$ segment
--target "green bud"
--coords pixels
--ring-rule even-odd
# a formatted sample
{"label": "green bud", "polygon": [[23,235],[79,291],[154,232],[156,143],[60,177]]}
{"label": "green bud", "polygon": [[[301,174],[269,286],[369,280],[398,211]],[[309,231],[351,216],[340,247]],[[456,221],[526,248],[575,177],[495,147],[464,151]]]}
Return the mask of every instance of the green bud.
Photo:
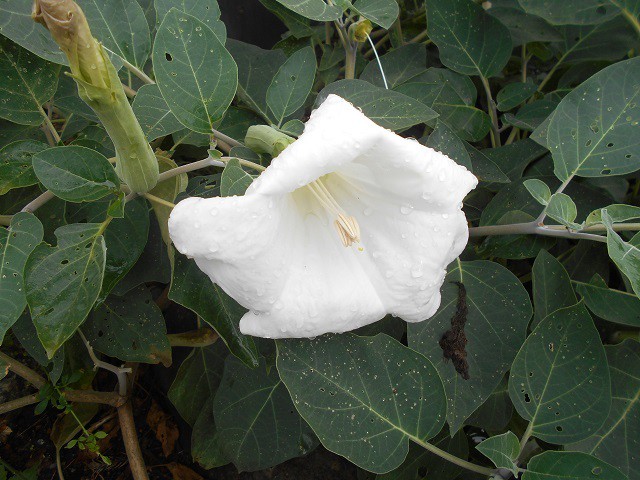
{"label": "green bud", "polygon": [[248,128],[245,140],[245,145],[251,149],[258,153],[266,153],[273,157],[277,156],[286,148],[295,141],[295,138],[289,136],[267,125],[255,125]]}
{"label": "green bud", "polygon": [[156,185],[159,173],[158,162],[135,116],[123,89],[116,70],[100,43],[93,37],[86,19],[80,7],[72,0],[35,0],[32,17],[47,28],[58,45],[68,58],[72,77],[77,82],[79,96],[92,108],[105,128],[116,149],[116,172],[132,191],[141,193],[146,192]]}
{"label": "green bud", "polygon": [[370,21],[365,19],[359,21],[350,25],[348,32],[351,40],[361,43],[367,41],[367,38],[373,27]]}

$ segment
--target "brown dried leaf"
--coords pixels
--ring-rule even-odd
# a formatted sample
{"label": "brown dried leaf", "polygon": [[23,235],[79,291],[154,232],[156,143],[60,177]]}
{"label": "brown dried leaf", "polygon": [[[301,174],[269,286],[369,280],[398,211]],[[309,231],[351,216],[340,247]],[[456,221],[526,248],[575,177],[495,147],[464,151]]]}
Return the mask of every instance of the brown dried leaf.
{"label": "brown dried leaf", "polygon": [[179,436],[179,432],[176,423],[172,417],[161,409],[161,408],[154,400],[150,409],[147,415],[146,421],[149,426],[155,433],[157,440],[160,441],[164,455],[167,457],[174,451],[175,444]]}
{"label": "brown dried leaf", "polygon": [[174,480],[204,480],[204,478],[189,468],[181,464],[175,462],[165,465],[171,473]]}

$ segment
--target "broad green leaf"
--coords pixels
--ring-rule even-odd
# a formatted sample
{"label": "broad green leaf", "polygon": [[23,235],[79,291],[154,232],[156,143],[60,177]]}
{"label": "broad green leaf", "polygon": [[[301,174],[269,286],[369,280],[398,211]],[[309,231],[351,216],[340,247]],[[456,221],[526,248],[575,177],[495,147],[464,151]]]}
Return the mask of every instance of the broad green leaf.
{"label": "broad green leaf", "polygon": [[310,47],[306,47],[299,50],[289,57],[285,63],[281,66],[269,85],[266,97],[267,103],[279,127],[285,118],[303,106],[310,92],[314,82],[316,70],[316,58],[314,50]]}
{"label": "broad green leaf", "polygon": [[508,61],[511,54],[512,46],[511,39],[508,29],[498,20],[489,14],[479,5],[472,1],[466,0],[426,0],[427,16],[427,27],[430,39],[435,43],[439,50],[442,63],[449,68],[459,73],[470,75],[478,75],[488,78],[500,73]]}
{"label": "broad green leaf", "polygon": [[280,131],[291,136],[299,137],[303,133],[304,129],[304,123],[297,119],[293,119],[286,122],[280,127]]}
{"label": "broad green leaf", "polygon": [[384,334],[379,334],[374,337],[359,337],[352,334],[324,336],[314,339],[290,339],[276,342],[278,350],[277,365],[280,376],[291,394],[296,408],[309,424],[325,447],[359,466],[375,473],[386,473],[401,465],[407,455],[410,439],[420,445],[436,435],[444,423],[446,404],[442,383],[434,367],[427,359]]}
{"label": "broad green leaf", "polygon": [[573,175],[586,176],[618,175],[631,172],[640,168],[640,138],[635,134],[640,117],[640,84],[636,83],[640,75],[640,58],[635,58],[617,63],[599,72],[568,94],[559,104],[548,125],[546,143],[553,155],[555,168],[554,172],[562,181]]}
{"label": "broad green leaf", "polygon": [[544,319],[536,328],[519,351],[510,371],[509,388],[510,396],[518,413],[530,422],[531,434],[548,443],[564,444],[586,439],[600,428],[606,418],[611,402],[609,370],[599,335],[586,308],[581,304],[556,311]]}
{"label": "broad green leaf", "polygon": [[392,90],[377,87],[361,80],[340,80],[324,88],[318,96],[315,105],[319,105],[330,94],[335,94],[349,101],[361,109],[364,114],[372,120],[382,126],[394,130],[400,130],[416,124],[426,122],[437,117],[437,113],[426,105],[410,97]]}
{"label": "broad green leaf", "polygon": [[438,120],[435,128],[426,141],[425,146],[432,148],[437,151],[441,152],[453,159],[457,163],[466,167],[471,170],[471,159],[463,141],[444,123]]}
{"label": "broad green leaf", "polygon": [[[412,480],[425,479],[452,480],[460,474],[461,468],[426,450],[422,447],[412,442],[409,446],[409,452],[403,464],[396,469],[384,474],[376,476],[376,480]],[[441,432],[431,443],[437,447],[459,458],[467,458],[469,453],[468,442],[467,438],[464,432],[459,432],[452,438],[445,432]]]}
{"label": "broad green leaf", "polygon": [[520,449],[519,440],[513,432],[509,431],[506,433],[490,437],[479,444],[476,448],[484,455],[490,459],[497,468],[502,468],[510,470],[514,475],[518,474],[519,469],[516,462]]}
{"label": "broad green leaf", "polygon": [[[489,397],[499,384],[508,369],[525,337],[526,329],[532,314],[529,296],[519,280],[508,270],[497,263],[484,261],[454,263],[450,268],[441,291],[442,298],[440,307],[436,315],[423,322],[409,324],[407,338],[410,347],[426,356],[432,361],[444,382],[447,399],[447,420],[451,432],[455,434],[464,424],[466,419]],[[465,290],[464,301],[468,309],[464,331],[468,342],[466,346],[469,378],[465,380],[455,369],[452,363],[445,359],[439,341],[451,327],[452,318],[457,310],[461,294],[459,285],[454,282],[461,282]]]}
{"label": "broad green leaf", "polygon": [[570,307],[577,303],[577,299],[573,290],[570,277],[561,263],[552,255],[545,250],[541,250],[534,263],[532,270],[533,296],[534,308],[534,325],[536,325],[550,314],[560,309]]}
{"label": "broad green leaf", "polygon": [[576,290],[582,297],[587,307],[597,316],[611,322],[634,327],[640,327],[640,299],[634,294],[620,290],[610,289],[600,275],[595,274],[589,283],[574,281]]}
{"label": "broad green leaf", "polygon": [[277,0],[280,4],[301,15],[312,20],[323,21],[330,21],[338,19],[342,13],[338,7],[329,5],[323,0]]}
{"label": "broad green leaf", "polygon": [[210,134],[215,122],[221,119],[235,94],[238,81],[238,69],[232,57],[210,28],[198,19],[172,8],[164,18],[158,30],[155,40],[152,55],[155,75],[161,93],[172,112],[183,125],[197,132]]}
{"label": "broad green leaf", "polygon": [[627,477],[618,470],[610,465],[590,455],[577,452],[565,452],[547,451],[532,458],[528,463],[526,472],[522,476],[522,480],[591,480],[598,478],[609,480],[628,480]]}
{"label": "broad green leaf", "polygon": [[117,192],[120,183],[114,168],[104,156],[94,150],[79,146],[63,146],[43,150],[33,156],[32,162],[35,173],[42,184],[58,197],[71,202],[91,202]]}
{"label": "broad green leaf", "polygon": [[399,14],[399,8],[397,0],[358,0],[352,4],[360,15],[388,30],[393,24]]}
{"label": "broad green leaf", "polygon": [[217,434],[221,440],[221,446],[224,453],[236,466],[239,471],[254,471],[272,467],[289,459],[304,455],[313,449],[318,444],[313,432],[295,409],[288,391],[275,368],[267,368],[263,357],[257,368],[249,368],[234,357],[228,357],[225,362],[224,373],[213,402],[213,412]]}
{"label": "broad green leaf", "polygon": [[574,63],[592,61],[615,61],[625,57],[628,51],[636,43],[637,33],[624,18],[619,17],[597,25],[569,25],[559,28],[562,38],[562,42],[552,44],[560,57],[559,63]]}
{"label": "broad green leaf", "polygon": [[240,196],[244,194],[247,188],[251,185],[253,178],[242,169],[240,162],[236,159],[233,159],[228,162],[223,171],[221,179],[220,188],[221,196]]}
{"label": "broad green leaf", "polygon": [[167,339],[165,323],[161,311],[155,303],[148,289],[143,285],[128,292],[126,296],[120,297],[113,295],[108,296],[92,313],[82,327],[83,332],[95,350],[123,361],[148,363],[153,364],[161,363],[166,366],[171,365],[171,348]]}
{"label": "broad green leaf", "polygon": [[516,107],[530,98],[537,89],[536,85],[532,83],[525,83],[515,82],[509,84],[499,91],[496,97],[497,107],[501,111],[508,111]]}
{"label": "broad green leaf", "polygon": [[88,223],[68,225],[58,228],[55,233],[59,243],[54,247],[44,244],[39,244],[28,258],[25,269],[25,291],[32,318],[40,340],[45,348],[48,358],[52,358],[54,354],[85,320],[100,292],[105,268],[106,249],[101,224]]}
{"label": "broad green leaf", "polygon": [[42,104],[49,100],[55,92],[57,87],[57,78],[61,66],[49,62],[40,58],[19,46],[0,36],[0,76],[3,80],[0,84],[0,117],[19,124],[36,126],[42,124],[45,113],[42,108]]}
{"label": "broad green leaf", "polygon": [[554,193],[549,200],[545,210],[547,216],[568,227],[573,229],[580,228],[579,224],[573,223],[577,216],[577,207],[573,200],[567,195],[563,193]]}
{"label": "broad green leaf", "polygon": [[523,184],[528,191],[538,203],[545,206],[548,205],[552,195],[550,190],[546,183],[538,179],[531,179],[523,181]]}
{"label": "broad green leaf", "polygon": [[4,36],[43,59],[59,64],[67,65],[67,60],[65,55],[59,48],[45,27],[39,23],[33,21],[32,14],[33,3],[29,2],[25,2],[21,0],[5,0],[0,3],[0,35]]}
{"label": "broad green leaf", "polygon": [[267,91],[271,81],[280,67],[287,59],[286,55],[280,50],[264,50],[256,46],[230,39],[227,43],[227,47],[238,67],[238,97],[265,120],[271,122],[266,101]]}
{"label": "broad green leaf", "polygon": [[[136,262],[144,249],[148,237],[149,225],[149,220],[146,202],[143,198],[138,198],[126,203],[123,218],[115,218],[111,220],[104,234],[104,241],[107,248],[104,275],[101,291],[97,301],[102,302],[119,281],[126,275]],[[69,206],[67,214],[69,221],[76,223],[95,223],[103,221],[107,218],[107,210],[110,203],[102,201],[73,206]]]}
{"label": "broad green leaf", "polygon": [[168,397],[176,408],[184,420],[191,425],[194,425],[199,417],[204,414],[205,407],[215,394],[221,381],[224,367],[224,361],[228,354],[228,350],[223,342],[217,342],[210,346],[194,348],[187,358],[181,364],[168,392]]}
{"label": "broad green leaf", "polygon": [[293,37],[299,39],[314,36],[316,32],[308,19],[300,15],[285,7],[276,0],[260,0],[261,3],[284,23]]}
{"label": "broad green leaf", "polygon": [[533,102],[523,105],[515,115],[511,113],[507,113],[502,117],[503,123],[519,128],[526,131],[533,131],[541,125],[554,111],[558,103],[558,100],[544,98]]}
{"label": "broad green leaf", "polygon": [[637,442],[640,435],[640,380],[637,375],[640,370],[640,344],[634,340],[628,339],[617,345],[609,345],[605,347],[611,373],[612,405],[607,419],[600,429],[592,436],[576,444],[568,445],[568,449],[581,451],[592,455],[618,468],[632,480],[640,479],[640,460],[637,455]]}
{"label": "broad green leaf", "polygon": [[[426,70],[426,50],[424,45],[416,44],[408,44],[381,55],[380,60],[388,86],[392,89],[408,81],[413,81],[412,77],[422,73]],[[368,63],[360,75],[359,78],[379,87],[384,87],[384,83],[378,62],[374,59]]]}
{"label": "broad green leaf", "polygon": [[608,0],[563,0],[561,3],[554,0],[518,0],[523,9],[527,12],[541,17],[547,20],[549,23],[561,25],[566,24],[596,24],[612,18],[620,13]]}
{"label": "broad green leaf", "polygon": [[602,212],[603,222],[607,229],[607,242],[608,252],[610,257],[621,271],[629,280],[636,295],[640,296],[640,248],[630,242],[626,242],[613,230],[611,219],[608,215],[605,208]]}
{"label": "broad green leaf", "polygon": [[[612,223],[617,223],[640,218],[640,207],[622,204],[614,204],[606,207],[606,211],[610,218]],[[602,209],[597,209],[590,213],[585,222],[587,226],[597,224],[603,223],[602,218]],[[1,151],[0,155],[2,155]]]}
{"label": "broad green leaf", "polygon": [[194,261],[180,255],[176,255],[173,268],[173,273],[169,298],[193,311],[216,330],[231,352],[249,366],[253,367],[258,365],[258,353],[252,338],[240,334],[239,323],[246,310],[238,304],[217,285],[213,284],[209,278],[198,268]]}
{"label": "broad green leaf", "polygon": [[181,130],[183,126],[177,119],[168,107],[167,103],[162,96],[157,85],[144,85],[138,91],[133,103],[133,110],[139,122],[145,135],[150,142],[157,138],[165,136]]}
{"label": "broad green leaf", "polygon": [[0,228],[0,345],[8,329],[13,325],[23,312],[27,304],[23,286],[23,277],[25,265],[28,257],[31,253],[42,240],[43,236],[43,226],[32,213],[18,213],[12,217],[10,226],[6,228]]}
{"label": "broad green leaf", "polygon": [[191,15],[207,25],[214,33],[223,45],[226,40],[226,26],[220,19],[220,9],[216,0],[155,0],[154,4],[156,12],[156,18],[157,26],[159,26],[171,8],[175,8],[186,14]]}
{"label": "broad green leaf", "polygon": [[91,29],[91,33],[101,42],[106,49],[114,53],[135,66],[143,68],[148,58],[151,48],[151,43],[149,27],[142,8],[136,1],[124,0],[77,0],[86,16]]}
{"label": "broad green leaf", "polygon": [[43,130],[37,127],[26,125],[21,125],[0,119],[0,148],[3,148],[9,144],[21,140],[32,140],[46,142],[46,137]]}
{"label": "broad green leaf", "polygon": [[[53,99],[55,106],[61,109],[69,121],[73,121],[73,117],[69,118],[71,114],[78,115],[93,122],[98,122],[98,118],[94,111],[79,97],[78,90],[78,86],[74,79],[66,73],[71,73],[65,68],[59,77],[58,86]],[[66,125],[63,134],[68,133],[70,126],[73,130],[73,126]]]}
{"label": "broad green leaf", "polygon": [[501,431],[505,429],[513,414],[513,406],[510,400],[508,392],[508,383],[505,376],[500,384],[488,398],[466,421],[467,424],[493,431]]}
{"label": "broad green leaf", "polygon": [[482,151],[477,149],[467,143],[466,147],[471,159],[474,174],[482,181],[496,183],[509,183],[509,178],[486,154],[486,152],[491,151],[486,149]]}
{"label": "broad green leaf", "polygon": [[33,140],[21,140],[5,146],[4,148],[0,149],[0,195],[3,195],[12,189],[33,185],[37,183],[38,179],[35,174],[32,167],[32,156],[48,148],[47,144]]}
{"label": "broad green leaf", "polygon": [[[225,441],[216,434],[215,421],[213,414],[213,404],[214,398],[212,395],[203,406],[199,415],[193,426],[191,438],[191,452],[193,460],[206,469],[210,469],[226,465],[230,462],[223,451],[222,446]],[[223,373],[221,369],[220,375]]]}
{"label": "broad green leaf", "polygon": [[494,16],[509,29],[514,47],[534,42],[553,42],[560,41],[562,38],[557,30],[543,19],[537,16],[529,14],[514,6],[504,5],[506,6],[493,6],[487,12]]}

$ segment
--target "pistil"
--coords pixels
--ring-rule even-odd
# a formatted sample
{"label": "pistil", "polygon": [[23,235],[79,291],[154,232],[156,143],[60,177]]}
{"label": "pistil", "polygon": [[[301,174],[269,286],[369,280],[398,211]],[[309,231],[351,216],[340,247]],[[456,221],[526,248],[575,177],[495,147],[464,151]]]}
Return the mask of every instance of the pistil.
{"label": "pistil", "polygon": [[348,215],[340,206],[320,179],[311,182],[307,185],[311,191],[321,204],[325,208],[335,216],[334,225],[344,246],[348,247],[355,243],[360,243],[360,227],[355,217]]}

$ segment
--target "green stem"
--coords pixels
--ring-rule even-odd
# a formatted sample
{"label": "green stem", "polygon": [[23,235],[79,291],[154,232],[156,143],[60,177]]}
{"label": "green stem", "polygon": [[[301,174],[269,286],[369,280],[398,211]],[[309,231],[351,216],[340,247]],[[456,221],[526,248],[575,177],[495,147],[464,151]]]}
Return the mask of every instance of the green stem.
{"label": "green stem", "polygon": [[497,147],[501,146],[497,110],[496,105],[491,93],[490,85],[489,84],[488,79],[481,75],[480,78],[484,88],[486,94],[489,113],[491,120],[492,124],[491,128],[492,146]]}
{"label": "green stem", "polygon": [[355,77],[356,56],[357,52],[357,48],[349,43],[345,48],[345,79],[354,79]]}
{"label": "green stem", "polygon": [[526,445],[528,441],[531,436],[533,428],[533,422],[529,422],[525,431],[520,441],[520,450],[518,456],[518,461],[520,461]]}
{"label": "green stem", "polygon": [[495,470],[489,468],[474,464],[453,455],[427,442],[422,441],[415,437],[410,437],[412,441],[434,454],[460,467],[479,474],[487,476],[495,474]]}
{"label": "green stem", "polygon": [[607,240],[605,236],[573,231],[563,226],[548,226],[540,225],[535,221],[531,222],[514,224],[473,227],[469,228],[469,237],[476,237],[510,235],[537,235],[562,238],[566,238],[576,240],[591,240],[606,243]]}
{"label": "green stem", "polygon": [[148,84],[154,84],[155,82],[141,70],[130,63],[124,58],[120,57],[122,61],[124,66],[132,73],[145,83]]}
{"label": "green stem", "polygon": [[40,112],[43,117],[45,126],[54,139],[56,145],[60,145],[62,142],[60,137],[51,120],[47,114],[42,107],[39,107]]}

